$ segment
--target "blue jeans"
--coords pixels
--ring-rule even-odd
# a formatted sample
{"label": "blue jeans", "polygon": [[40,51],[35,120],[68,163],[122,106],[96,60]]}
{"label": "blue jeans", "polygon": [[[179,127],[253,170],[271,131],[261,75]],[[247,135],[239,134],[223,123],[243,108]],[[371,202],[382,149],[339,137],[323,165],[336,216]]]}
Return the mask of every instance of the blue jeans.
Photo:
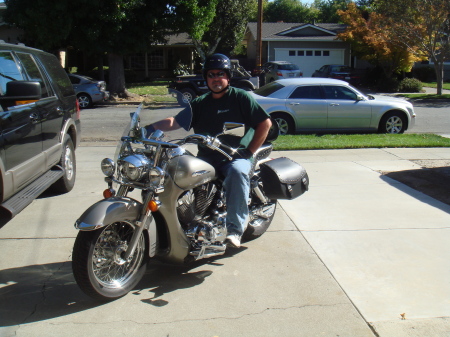
{"label": "blue jeans", "polygon": [[252,161],[245,159],[235,159],[232,161],[226,163],[218,168],[225,178],[223,184],[225,191],[227,210],[226,224],[228,234],[235,234],[242,236],[243,232],[244,232],[249,213],[247,204],[250,190],[250,179],[249,175],[252,165]]}

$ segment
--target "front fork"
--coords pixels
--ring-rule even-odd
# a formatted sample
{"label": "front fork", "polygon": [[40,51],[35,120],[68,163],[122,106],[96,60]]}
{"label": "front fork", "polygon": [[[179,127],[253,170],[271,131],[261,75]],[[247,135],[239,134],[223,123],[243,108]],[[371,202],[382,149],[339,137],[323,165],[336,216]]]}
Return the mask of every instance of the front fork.
{"label": "front fork", "polygon": [[[142,233],[146,226],[146,224],[150,224],[153,218],[152,213],[150,209],[149,204],[154,198],[154,191],[149,191],[151,192],[146,193],[140,215],[139,216],[135,223],[135,230],[126,250],[122,255],[122,258],[127,261],[131,257],[132,257],[134,253],[137,246],[138,241]],[[129,192],[129,187],[122,185],[119,189],[118,194],[125,195]]]}

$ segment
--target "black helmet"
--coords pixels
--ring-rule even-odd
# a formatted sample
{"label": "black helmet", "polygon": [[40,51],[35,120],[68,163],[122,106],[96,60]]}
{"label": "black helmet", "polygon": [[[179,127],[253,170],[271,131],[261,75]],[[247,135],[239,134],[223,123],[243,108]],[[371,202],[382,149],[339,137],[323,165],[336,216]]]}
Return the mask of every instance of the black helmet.
{"label": "black helmet", "polygon": [[217,69],[224,70],[227,74],[230,79],[231,77],[231,63],[230,59],[226,56],[222,54],[217,53],[209,56],[206,59],[203,66],[203,75],[204,79],[206,79],[207,71],[210,70]]}

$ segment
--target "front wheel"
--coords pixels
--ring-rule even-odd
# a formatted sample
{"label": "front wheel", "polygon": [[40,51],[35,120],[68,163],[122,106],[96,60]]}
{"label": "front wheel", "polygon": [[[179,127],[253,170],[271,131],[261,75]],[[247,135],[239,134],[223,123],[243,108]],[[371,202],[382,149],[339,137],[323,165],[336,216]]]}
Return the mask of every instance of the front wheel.
{"label": "front wheel", "polygon": [[125,260],[121,257],[126,250],[135,230],[134,226],[129,221],[118,221],[94,231],[81,231],[77,236],[73,250],[72,265],[73,273],[76,281],[80,288],[88,295],[96,299],[104,301],[114,300],[127,294],[140,280],[145,272],[148,247],[144,235],[139,238],[135,252],[129,259]]}
{"label": "front wheel", "polygon": [[406,129],[407,123],[405,117],[401,113],[397,112],[390,112],[385,115],[381,120],[379,128],[379,132],[382,133],[400,134],[404,132]]}
{"label": "front wheel", "polygon": [[272,199],[269,203],[262,205],[254,205],[250,207],[249,212],[249,221],[246,229],[242,237],[246,241],[250,241],[255,239],[259,237],[266,232],[272,221],[276,210],[277,201]]}

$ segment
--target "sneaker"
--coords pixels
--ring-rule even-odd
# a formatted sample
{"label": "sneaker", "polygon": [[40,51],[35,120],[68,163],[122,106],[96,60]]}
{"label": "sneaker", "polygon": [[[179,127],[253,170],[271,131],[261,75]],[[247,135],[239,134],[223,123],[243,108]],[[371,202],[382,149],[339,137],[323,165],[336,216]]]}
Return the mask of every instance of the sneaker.
{"label": "sneaker", "polygon": [[226,240],[227,244],[231,247],[236,248],[240,248],[240,243],[241,239],[239,235],[235,234],[229,234],[228,236],[227,234]]}

